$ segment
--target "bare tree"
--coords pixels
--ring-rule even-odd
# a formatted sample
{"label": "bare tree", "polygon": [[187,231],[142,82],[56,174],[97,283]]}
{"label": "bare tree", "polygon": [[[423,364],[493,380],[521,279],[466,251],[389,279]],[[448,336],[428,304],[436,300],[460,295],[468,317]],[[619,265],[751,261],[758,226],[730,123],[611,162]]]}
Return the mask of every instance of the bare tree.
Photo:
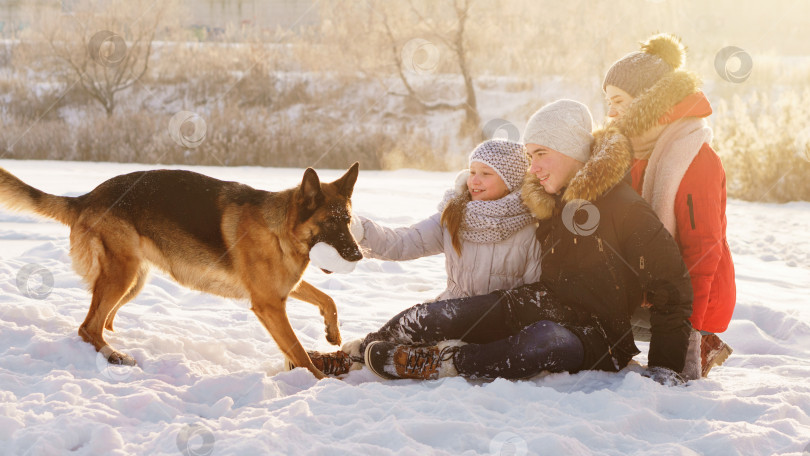
{"label": "bare tree", "polygon": [[44,37],[46,45],[45,53],[62,64],[61,73],[65,79],[79,85],[86,93],[101,104],[109,118],[116,108],[116,94],[132,86],[146,74],[152,53],[155,34],[170,4],[166,2],[156,2],[141,0],[126,1],[115,0],[107,2],[77,3],[70,12],[38,21],[41,25],[39,32]]}
{"label": "bare tree", "polygon": [[471,0],[453,0],[451,5],[455,21],[455,25],[446,31],[440,30],[427,19],[414,3],[410,0],[408,4],[412,12],[422,23],[426,25],[431,35],[442,42],[453,54],[464,83],[464,97],[461,101],[451,102],[431,102],[422,98],[409,82],[403,67],[407,61],[402,58],[403,48],[397,45],[398,41],[391,27],[385,10],[381,8],[381,14],[384,27],[391,44],[393,61],[396,66],[398,75],[406,89],[408,96],[415,100],[428,110],[441,109],[461,109],[465,111],[465,129],[476,129],[481,121],[477,108],[476,95],[465,42],[464,34],[469,14]]}
{"label": "bare tree", "polygon": [[[386,86],[383,82],[393,74],[401,81],[401,89],[389,93],[405,98],[425,110],[462,110],[466,114],[461,133],[466,134],[479,127],[480,120],[474,83],[474,71],[470,61],[468,29],[473,0],[409,0],[402,2],[393,2],[386,0],[367,0],[363,2],[323,2],[322,17],[326,18],[325,34],[340,41],[340,54],[343,60],[351,60],[349,71],[360,72]],[[464,90],[438,94],[434,82],[446,80],[448,74],[460,75]]]}

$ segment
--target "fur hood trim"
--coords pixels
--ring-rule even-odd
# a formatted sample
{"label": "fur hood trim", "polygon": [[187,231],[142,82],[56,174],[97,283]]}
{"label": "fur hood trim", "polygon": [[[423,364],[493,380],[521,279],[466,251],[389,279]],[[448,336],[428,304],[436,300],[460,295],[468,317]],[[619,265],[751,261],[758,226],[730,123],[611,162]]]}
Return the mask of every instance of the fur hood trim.
{"label": "fur hood trim", "polygon": [[623,134],[629,138],[638,137],[661,123],[663,117],[674,107],[686,97],[700,91],[701,82],[699,76],[693,72],[682,70],[677,70],[664,76],[645,92],[635,98],[622,117],[612,122]]}
{"label": "fur hood trim", "polygon": [[[573,177],[562,196],[562,202],[566,203],[576,200],[593,201],[600,197],[621,182],[630,166],[632,155],[632,150],[629,140],[613,125],[609,125],[603,129],[593,133],[595,139],[591,156],[588,161]],[[523,202],[537,219],[543,220],[551,217],[556,204],[554,196],[546,193],[536,176],[527,172],[521,190]]]}

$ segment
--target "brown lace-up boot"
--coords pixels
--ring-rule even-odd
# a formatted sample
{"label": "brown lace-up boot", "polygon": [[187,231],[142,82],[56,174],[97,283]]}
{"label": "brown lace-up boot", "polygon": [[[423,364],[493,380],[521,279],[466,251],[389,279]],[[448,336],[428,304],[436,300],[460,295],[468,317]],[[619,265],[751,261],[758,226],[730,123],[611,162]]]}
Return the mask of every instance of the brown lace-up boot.
{"label": "brown lace-up boot", "polygon": [[715,334],[702,335],[701,342],[701,356],[702,376],[706,377],[711,369],[715,366],[722,365],[731,354],[733,350]]}
{"label": "brown lace-up boot", "polygon": [[[352,370],[362,369],[363,357],[360,348],[363,339],[357,339],[352,341],[345,343],[339,351],[327,353],[323,353],[315,351],[306,351],[316,368],[326,375],[332,377],[337,377],[346,374]],[[288,358],[285,362],[286,371],[290,371],[296,367]]]}
{"label": "brown lace-up boot", "polygon": [[419,379],[428,380],[459,375],[454,365],[454,356],[463,343],[458,341],[447,341],[434,346],[420,346],[398,345],[390,342],[376,341],[367,346],[365,352],[365,363],[372,372],[384,379]]}

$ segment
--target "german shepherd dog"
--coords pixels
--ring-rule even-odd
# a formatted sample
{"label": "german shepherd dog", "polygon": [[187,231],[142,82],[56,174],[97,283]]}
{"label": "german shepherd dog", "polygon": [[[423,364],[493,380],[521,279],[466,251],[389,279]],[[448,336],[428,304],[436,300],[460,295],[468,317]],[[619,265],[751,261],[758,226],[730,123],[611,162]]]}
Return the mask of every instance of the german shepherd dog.
{"label": "german shepherd dog", "polygon": [[350,232],[351,198],[360,165],[356,162],[342,177],[331,183],[321,183],[314,169],[306,169],[300,186],[280,192],[261,191],[239,183],[222,181],[189,171],[163,170],[136,172],[111,178],[85,195],[74,197],[54,196],[29,186],[0,167],[0,202],[11,209],[26,210],[55,219],[70,226],[70,251],[73,267],[84,280],[92,293],[90,308],[78,334],[105,356],[111,364],[135,365],[135,358],[111,348],[104,339],[103,329],[113,331],[113,322],[118,309],[137,295],[145,284],[150,265],[155,265],[186,287],[229,298],[250,299],[252,310],[288,359],[297,366],[306,367],[318,378],[323,378],[294,334],[286,313],[286,302],[288,295],[318,306],[325,322],[327,341],[338,346],[341,342],[335,303],[330,297],[301,279],[309,260],[309,250],[318,242],[330,243],[347,261],[357,261],[363,257]]}

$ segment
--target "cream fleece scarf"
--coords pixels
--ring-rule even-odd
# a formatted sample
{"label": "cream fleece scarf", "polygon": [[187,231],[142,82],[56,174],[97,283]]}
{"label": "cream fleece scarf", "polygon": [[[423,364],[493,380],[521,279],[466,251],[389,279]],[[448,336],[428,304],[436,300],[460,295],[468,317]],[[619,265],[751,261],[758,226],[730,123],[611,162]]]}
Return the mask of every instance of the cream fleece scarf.
{"label": "cream fleece scarf", "polygon": [[674,208],[675,198],[684,175],[704,143],[710,143],[713,137],[712,131],[705,119],[693,118],[684,118],[671,123],[664,129],[656,142],[646,168],[642,191],[642,196],[652,207],[665,227],[672,235],[676,236],[677,227]]}

